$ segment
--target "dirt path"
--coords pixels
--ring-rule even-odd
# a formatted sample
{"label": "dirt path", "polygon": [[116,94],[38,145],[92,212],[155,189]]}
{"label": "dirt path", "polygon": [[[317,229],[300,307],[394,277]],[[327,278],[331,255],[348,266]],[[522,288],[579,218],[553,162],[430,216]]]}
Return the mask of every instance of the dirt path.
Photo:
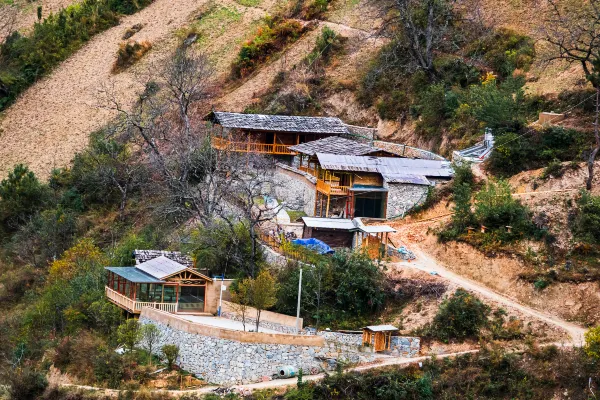
{"label": "dirt path", "polygon": [[121,24],[97,35],[80,50],[54,70],[52,74],[32,86],[0,118],[0,179],[17,163],[27,163],[41,178],[46,178],[53,168],[67,165],[75,154],[87,145],[89,134],[98,129],[112,117],[113,113],[97,107],[99,90],[104,86],[110,87],[126,105],[131,102],[138,87],[135,72],[145,71],[143,65],[113,76],[110,71],[124,31],[134,24],[141,23],[146,26],[132,38],[150,41],[154,47],[142,64],[147,65],[164,57],[170,40],[174,39],[171,33],[177,28],[185,24],[199,7],[209,0],[156,0],[153,4],[133,15],[123,18]]}
{"label": "dirt path", "polygon": [[573,345],[580,346],[584,343],[584,337],[585,329],[577,325],[554,316],[523,305],[517,301],[498,293],[479,283],[461,276],[447,269],[439,262],[433,259],[423,252],[416,244],[412,243],[410,248],[416,254],[417,260],[410,262],[399,262],[390,265],[417,269],[429,273],[434,272],[441,277],[463,287],[463,288],[477,293],[486,298],[517,310],[525,314],[530,315],[549,324],[556,326],[568,332],[571,337]]}
{"label": "dirt path", "polygon": [[[228,386],[228,389],[241,393],[247,393],[256,390],[291,387],[296,385],[298,381],[296,377],[287,379],[280,379],[250,384]],[[347,371],[363,371],[390,366],[395,366],[404,367],[425,361],[431,357],[422,355],[421,357],[410,358],[390,357],[380,362],[351,368]],[[168,390],[162,392],[174,396],[184,396],[213,393],[220,386],[208,386],[200,389],[188,390]],[[105,395],[113,397],[117,397],[121,391],[113,389],[108,389],[64,383],[58,383],[59,386],[85,390],[101,391]],[[466,354],[476,353],[480,350],[470,350],[466,351],[436,355],[436,359],[443,358],[451,358]],[[305,375],[302,381],[318,381],[324,378],[326,375],[322,373],[314,375]]]}

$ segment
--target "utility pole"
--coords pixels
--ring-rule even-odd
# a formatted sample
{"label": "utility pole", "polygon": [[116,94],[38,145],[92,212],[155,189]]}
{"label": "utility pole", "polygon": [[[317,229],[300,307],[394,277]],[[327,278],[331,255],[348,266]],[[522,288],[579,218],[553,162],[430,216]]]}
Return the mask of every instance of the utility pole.
{"label": "utility pole", "polygon": [[296,334],[299,334],[300,328],[300,313],[301,297],[302,277],[302,264],[300,264],[300,272],[299,276],[298,295],[297,311],[296,326]]}

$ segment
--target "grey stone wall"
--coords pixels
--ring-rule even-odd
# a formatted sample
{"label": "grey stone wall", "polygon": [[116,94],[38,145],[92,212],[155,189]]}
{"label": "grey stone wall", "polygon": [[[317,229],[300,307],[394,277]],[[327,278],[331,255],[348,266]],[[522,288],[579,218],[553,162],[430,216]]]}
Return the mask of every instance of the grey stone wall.
{"label": "grey stone wall", "polygon": [[178,365],[211,383],[222,384],[243,384],[260,381],[265,377],[269,378],[283,366],[290,365],[298,368],[302,368],[305,374],[316,374],[324,368],[331,368],[331,360],[342,360],[355,363],[373,361],[373,356],[369,354],[360,354],[356,352],[344,351],[341,345],[334,341],[326,342],[326,346],[306,346],[282,344],[243,343],[241,342],[185,332],[143,316],[139,320],[141,324],[155,324],[161,333],[157,349],[166,344],[177,344],[181,348],[177,362]]}
{"label": "grey stone wall", "polygon": [[[319,331],[317,334],[324,337],[327,343],[335,343],[344,351],[357,351],[359,346],[362,346],[362,334],[347,334],[336,332]],[[391,342],[391,351],[393,355],[410,358],[418,356],[420,349],[420,338],[414,337],[393,336]]]}
{"label": "grey stone wall", "polygon": [[430,186],[399,183],[387,183],[388,191],[388,199],[386,217],[388,219],[401,216],[413,207],[422,203],[426,200],[429,187]]}
{"label": "grey stone wall", "polygon": [[316,179],[309,174],[291,167],[278,163],[275,172],[275,180],[279,183],[274,189],[275,196],[280,200],[286,202],[290,207],[290,209],[298,209],[303,211],[307,216],[314,216],[314,211],[316,187]]}

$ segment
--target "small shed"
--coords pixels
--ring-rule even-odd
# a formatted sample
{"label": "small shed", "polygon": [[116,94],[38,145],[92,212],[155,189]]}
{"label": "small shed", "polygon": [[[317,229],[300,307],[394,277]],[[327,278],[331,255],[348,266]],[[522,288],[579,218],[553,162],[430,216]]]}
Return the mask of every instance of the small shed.
{"label": "small shed", "polygon": [[313,238],[321,240],[333,248],[342,247],[351,248],[355,232],[359,230],[350,219],[332,218],[325,218],[303,217],[302,219],[304,224],[303,235],[303,239]]}
{"label": "small shed", "polygon": [[375,326],[368,326],[363,329],[363,345],[367,344],[373,348],[375,352],[379,352],[389,350],[391,350],[391,339],[392,333],[398,332],[398,328],[391,325],[377,325]]}

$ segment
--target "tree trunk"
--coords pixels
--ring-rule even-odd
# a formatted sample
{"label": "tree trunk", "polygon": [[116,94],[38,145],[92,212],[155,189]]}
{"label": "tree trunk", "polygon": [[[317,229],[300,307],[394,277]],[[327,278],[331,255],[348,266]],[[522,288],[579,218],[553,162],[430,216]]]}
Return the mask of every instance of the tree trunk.
{"label": "tree trunk", "polygon": [[589,192],[592,189],[594,162],[597,155],[600,150],[600,138],[599,127],[600,101],[600,86],[596,90],[596,103],[595,118],[594,127],[595,143],[595,147],[592,151],[589,157],[588,162],[588,178],[586,184],[586,188]]}
{"label": "tree trunk", "polygon": [[256,332],[259,332],[259,326],[261,311],[260,309],[257,309],[256,327]]}

